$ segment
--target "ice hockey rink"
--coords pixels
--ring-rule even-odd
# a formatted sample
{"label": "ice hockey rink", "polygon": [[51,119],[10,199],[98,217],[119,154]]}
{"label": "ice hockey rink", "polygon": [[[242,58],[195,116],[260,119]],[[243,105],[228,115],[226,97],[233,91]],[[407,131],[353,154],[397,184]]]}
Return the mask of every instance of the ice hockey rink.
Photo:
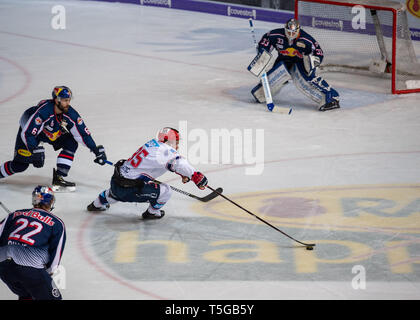
{"label": "ice hockey rink", "polygon": [[[117,203],[106,213],[93,215],[85,207],[107,187],[114,167],[97,165],[88,149],[80,145],[68,179],[77,183],[76,193],[58,193],[54,213],[66,223],[67,241],[63,256],[60,282],[63,298],[68,300],[225,299],[275,300],[294,299],[420,299],[420,94],[391,95],[389,80],[328,72],[324,77],[341,95],[341,109],[321,113],[290,84],[274,99],[276,103],[294,106],[292,115],[273,114],[254,102],[250,91],[257,81],[246,69],[255,53],[247,19],[127,4],[86,1],[30,1],[0,0],[0,164],[12,158],[19,119],[24,110],[49,97],[55,85],[68,85],[75,94],[71,104],[82,116],[97,144],[103,144],[110,162],[129,157],[162,127],[171,126],[181,128],[183,154],[191,159],[192,164],[207,176],[211,187],[223,187],[225,195],[300,241],[317,243],[314,251],[309,251],[220,197],[204,204],[175,191],[165,207],[166,215],[161,221],[143,221],[140,217],[148,204]],[[46,144],[46,163],[42,169],[30,168],[24,173],[0,180],[0,200],[11,210],[31,207],[31,191],[37,184],[50,184],[57,153]],[[199,196],[207,195],[192,183],[183,185],[178,175],[167,173],[160,180]],[[66,9],[66,29],[52,28],[52,8],[59,3]],[[280,24],[255,21],[257,39]],[[12,300],[17,298],[0,282],[0,300]],[[216,136],[220,131],[234,135],[229,144]],[[416,43],[416,52],[420,59],[420,45]],[[7,215],[1,210],[0,219]]]}

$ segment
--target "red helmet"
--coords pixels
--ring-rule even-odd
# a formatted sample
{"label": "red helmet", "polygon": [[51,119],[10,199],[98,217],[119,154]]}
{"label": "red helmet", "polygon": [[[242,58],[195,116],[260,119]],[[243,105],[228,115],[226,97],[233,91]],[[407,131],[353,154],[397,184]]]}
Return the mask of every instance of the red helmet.
{"label": "red helmet", "polygon": [[157,138],[159,142],[166,143],[173,147],[173,148],[177,149],[179,143],[180,137],[179,131],[173,128],[169,127],[163,127],[158,133]]}

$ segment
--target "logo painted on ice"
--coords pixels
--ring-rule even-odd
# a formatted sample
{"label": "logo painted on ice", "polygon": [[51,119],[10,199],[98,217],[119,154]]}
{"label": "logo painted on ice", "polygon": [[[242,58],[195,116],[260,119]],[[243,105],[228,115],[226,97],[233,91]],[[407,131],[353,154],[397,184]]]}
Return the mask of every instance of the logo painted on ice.
{"label": "logo painted on ice", "polygon": [[[371,186],[322,187],[287,190],[277,190],[266,192],[239,194],[231,197],[236,201],[240,202],[244,207],[257,214],[264,214],[270,222],[282,227],[302,227],[320,230],[326,229],[337,230],[344,230],[358,232],[374,232],[378,230],[397,231],[401,233],[420,233],[420,185],[397,185]],[[194,205],[196,210],[210,217],[247,223],[259,223],[254,218],[243,214],[241,210],[232,208],[226,201],[214,200],[204,205]]]}

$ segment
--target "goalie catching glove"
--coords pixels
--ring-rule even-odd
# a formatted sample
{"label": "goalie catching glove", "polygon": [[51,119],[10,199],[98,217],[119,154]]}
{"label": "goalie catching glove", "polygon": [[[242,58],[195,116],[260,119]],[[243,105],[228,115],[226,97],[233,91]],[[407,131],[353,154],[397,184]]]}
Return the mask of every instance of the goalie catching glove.
{"label": "goalie catching glove", "polygon": [[94,162],[99,164],[101,165],[105,165],[106,161],[107,161],[107,157],[106,156],[104,147],[102,145],[98,145],[93,151],[95,153],[96,157],[94,160]]}

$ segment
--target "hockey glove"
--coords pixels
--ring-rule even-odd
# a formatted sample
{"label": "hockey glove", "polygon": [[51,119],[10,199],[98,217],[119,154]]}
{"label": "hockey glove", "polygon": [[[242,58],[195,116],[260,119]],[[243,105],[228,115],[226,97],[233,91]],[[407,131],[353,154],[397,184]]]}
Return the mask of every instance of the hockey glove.
{"label": "hockey glove", "polygon": [[98,145],[93,151],[95,153],[96,157],[94,161],[94,162],[99,164],[104,166],[107,159],[105,152],[105,150],[103,146],[102,145]]}
{"label": "hockey glove", "polygon": [[196,184],[199,189],[204,190],[206,187],[208,183],[208,181],[206,177],[200,172],[195,172],[193,175],[191,180]]}
{"label": "hockey glove", "polygon": [[34,167],[39,168],[43,167],[44,166],[45,158],[45,150],[43,146],[37,146],[32,152],[32,163]]}

